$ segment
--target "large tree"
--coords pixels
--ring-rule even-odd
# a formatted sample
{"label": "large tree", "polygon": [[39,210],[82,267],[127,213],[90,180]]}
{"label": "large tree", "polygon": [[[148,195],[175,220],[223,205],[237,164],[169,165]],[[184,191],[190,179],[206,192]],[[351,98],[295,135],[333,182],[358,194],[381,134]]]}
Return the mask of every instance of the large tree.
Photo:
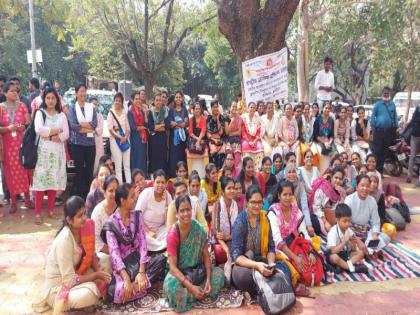
{"label": "large tree", "polygon": [[[85,50],[91,42],[94,47],[96,38],[104,39],[106,44],[116,51],[117,56],[123,61],[134,76],[144,83],[148,96],[152,95],[153,87],[163,73],[174,60],[179,49],[184,40],[192,31],[215,17],[215,12],[208,12],[207,8],[201,5],[172,0],[104,0],[85,1],[80,4],[74,0],[73,6],[78,19],[74,20],[73,25],[79,38],[83,38],[82,42]],[[86,22],[79,23],[82,16]]]}
{"label": "large tree", "polygon": [[219,28],[220,32],[226,37],[230,44],[235,55],[238,68],[242,79],[242,70],[241,63],[246,60],[262,55],[275,52],[286,46],[286,33],[290,22],[299,3],[299,0],[234,0],[214,0],[218,7]]}

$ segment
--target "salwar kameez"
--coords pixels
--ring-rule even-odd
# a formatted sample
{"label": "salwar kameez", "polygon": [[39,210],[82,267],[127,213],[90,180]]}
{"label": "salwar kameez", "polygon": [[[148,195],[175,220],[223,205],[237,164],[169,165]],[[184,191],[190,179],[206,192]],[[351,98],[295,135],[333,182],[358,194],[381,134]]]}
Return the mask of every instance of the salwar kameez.
{"label": "salwar kameez", "polygon": [[[178,162],[182,161],[186,162],[186,137],[188,130],[189,118],[188,111],[184,107],[179,111],[172,107],[169,111],[168,117],[165,123],[168,130],[170,130],[169,145],[168,170],[169,177],[176,177],[176,167]],[[173,127],[169,124],[172,122],[178,122],[176,123],[185,122],[185,128],[181,128]]]}
{"label": "salwar kameez", "polygon": [[[264,148],[262,144],[261,137],[261,123],[259,115],[256,112],[251,120],[248,113],[244,113],[242,117],[242,121],[243,121],[241,130],[242,138],[241,147],[242,145],[242,158],[249,156],[253,159],[256,169],[259,169],[261,166],[262,160],[264,156]],[[254,142],[251,146],[250,142]]]}
{"label": "salwar kameez", "polygon": [[[198,266],[202,255],[202,251],[207,250],[207,235],[206,233],[199,223],[193,220],[191,226],[190,231],[181,243],[179,239],[175,227],[172,227],[167,239],[168,247],[168,254],[171,256],[178,256],[177,268],[181,270],[188,268],[194,268]],[[173,308],[178,312],[182,312],[190,310],[195,305],[196,301],[195,297],[183,285],[179,279],[168,273],[164,281],[163,288],[163,295],[168,301],[169,307]],[[211,274],[210,278],[211,288],[210,297],[215,298],[222,287],[224,283],[224,275],[222,269],[215,267],[211,267]],[[200,285],[204,288],[205,281]],[[176,254],[179,249],[179,255]]]}
{"label": "salwar kameez", "polygon": [[138,127],[145,127],[145,118],[143,111],[136,109],[134,104],[128,112],[128,119],[130,127],[130,132],[131,154],[130,159],[131,172],[135,169],[140,169],[147,175],[147,144],[148,138],[147,129],[137,130]]}
{"label": "salwar kameez", "polygon": [[159,112],[152,108],[148,116],[149,143],[148,149],[149,155],[149,172],[152,173],[159,169],[166,171],[167,165],[167,150],[166,131],[155,131],[157,125],[164,125],[164,120],[167,116],[167,112],[166,108],[161,108]]}

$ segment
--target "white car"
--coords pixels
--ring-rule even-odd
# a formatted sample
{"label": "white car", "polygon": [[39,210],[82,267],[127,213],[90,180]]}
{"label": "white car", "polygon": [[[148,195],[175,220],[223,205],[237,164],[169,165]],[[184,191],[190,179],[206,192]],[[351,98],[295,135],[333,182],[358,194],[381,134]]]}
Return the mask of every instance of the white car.
{"label": "white car", "polygon": [[[408,92],[397,92],[394,97],[393,100],[396,106],[396,111],[399,118],[400,119],[404,116],[408,102]],[[411,97],[412,103],[409,111],[408,120],[409,122],[415,110],[416,106],[420,106],[420,92],[412,92]]]}

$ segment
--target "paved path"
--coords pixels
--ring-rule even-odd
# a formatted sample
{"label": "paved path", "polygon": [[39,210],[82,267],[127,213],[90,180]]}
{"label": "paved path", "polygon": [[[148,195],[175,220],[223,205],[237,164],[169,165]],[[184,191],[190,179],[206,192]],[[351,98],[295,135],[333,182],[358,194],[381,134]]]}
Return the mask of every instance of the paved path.
{"label": "paved path", "polygon": [[[46,251],[60,224],[60,220],[47,219],[43,226],[39,227],[33,224],[34,215],[32,210],[22,210],[13,215],[7,215],[0,220],[0,314],[32,314],[31,304],[41,298],[43,287],[43,269]],[[381,282],[368,283],[344,282],[312,289],[315,299],[299,298],[295,306],[287,314],[399,314],[420,314],[420,278],[416,279],[403,279]],[[397,239],[420,255],[420,215],[414,215],[412,223],[407,227],[406,231],[398,233]],[[229,310],[194,310],[187,314],[194,314],[224,315],[235,314],[263,314],[258,305]],[[414,190],[411,185],[404,184],[402,179],[386,179],[399,183],[403,188],[405,198],[415,211],[420,214],[420,189]],[[3,207],[0,211],[7,212],[9,208]]]}

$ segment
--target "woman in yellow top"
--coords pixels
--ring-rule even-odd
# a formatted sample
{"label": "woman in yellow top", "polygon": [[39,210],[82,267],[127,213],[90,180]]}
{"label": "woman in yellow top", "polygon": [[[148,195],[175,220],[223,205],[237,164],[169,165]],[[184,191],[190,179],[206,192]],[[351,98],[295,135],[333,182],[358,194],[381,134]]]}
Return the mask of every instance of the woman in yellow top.
{"label": "woman in yellow top", "polygon": [[201,181],[201,188],[203,188],[206,192],[208,199],[208,204],[209,210],[211,213],[210,209],[214,204],[216,202],[220,199],[222,191],[221,186],[221,184],[218,179],[218,173],[215,164],[211,163],[210,163],[206,166],[205,171],[205,177],[206,178]]}

